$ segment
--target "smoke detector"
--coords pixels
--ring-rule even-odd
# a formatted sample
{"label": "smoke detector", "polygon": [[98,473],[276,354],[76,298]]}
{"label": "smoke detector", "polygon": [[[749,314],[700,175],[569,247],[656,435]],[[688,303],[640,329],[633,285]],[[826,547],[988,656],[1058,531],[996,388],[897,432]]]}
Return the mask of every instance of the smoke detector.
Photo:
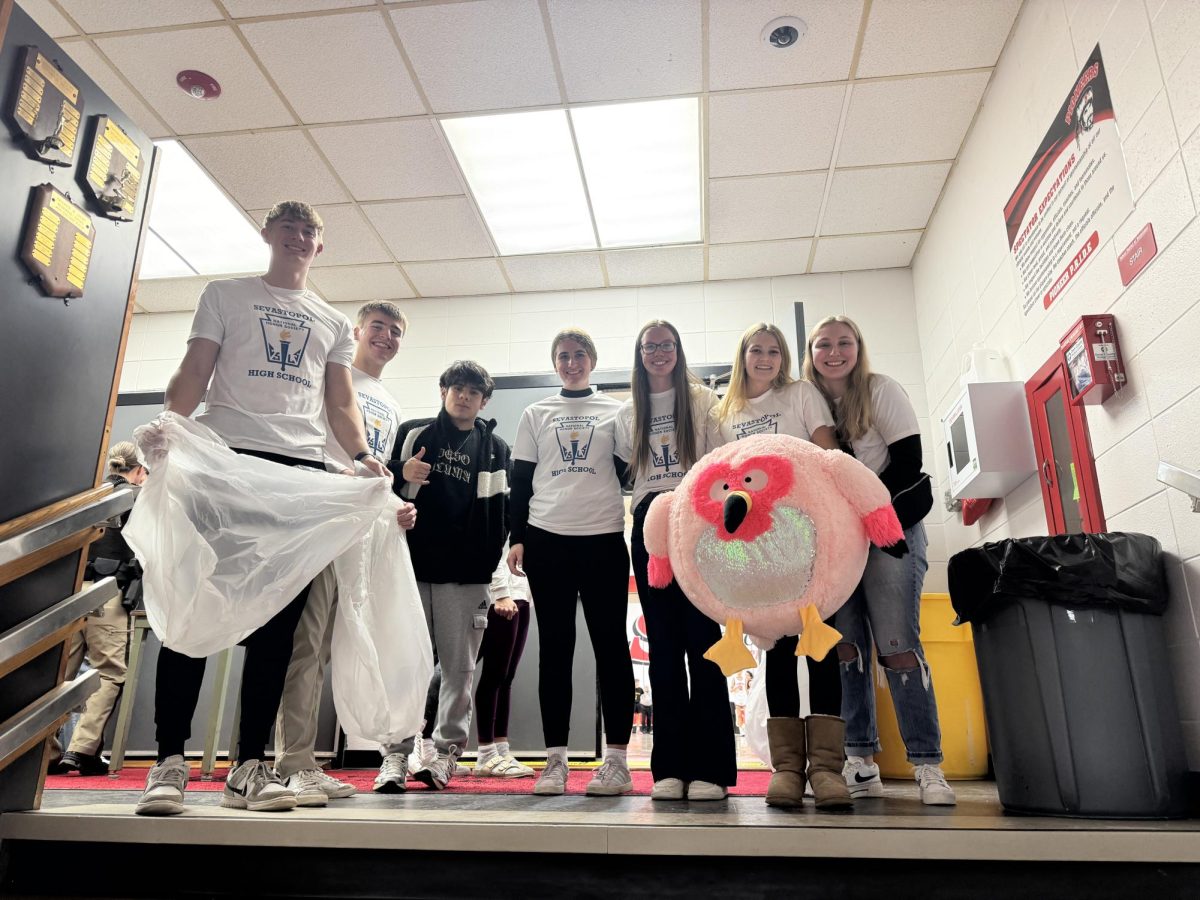
{"label": "smoke detector", "polygon": [[761,33],[761,39],[765,44],[774,49],[788,49],[799,43],[806,35],[808,28],[807,23],[798,17],[790,16],[784,16],[772,20],[766,24]]}
{"label": "smoke detector", "polygon": [[183,70],[178,73],[176,77],[177,86],[192,97],[199,100],[213,100],[218,98],[222,91],[220,84],[214,77],[198,70]]}

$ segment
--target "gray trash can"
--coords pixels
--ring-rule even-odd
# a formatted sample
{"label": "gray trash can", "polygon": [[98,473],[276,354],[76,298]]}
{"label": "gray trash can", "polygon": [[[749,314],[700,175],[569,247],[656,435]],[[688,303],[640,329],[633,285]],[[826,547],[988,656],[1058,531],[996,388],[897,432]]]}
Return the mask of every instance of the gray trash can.
{"label": "gray trash can", "polygon": [[1103,818],[1174,818],[1188,815],[1186,794],[1187,764],[1162,620],[1168,598],[1158,541],[1135,534],[1068,535],[1000,541],[958,553],[949,562],[949,589],[960,623],[971,622],[1000,801],[1006,810],[1024,813]]}

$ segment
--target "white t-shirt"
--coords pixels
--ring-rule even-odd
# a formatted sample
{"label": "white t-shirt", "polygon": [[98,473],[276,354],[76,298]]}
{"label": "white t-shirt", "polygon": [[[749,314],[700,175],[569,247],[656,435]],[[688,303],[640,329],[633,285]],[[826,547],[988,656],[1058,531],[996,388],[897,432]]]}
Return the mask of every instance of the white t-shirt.
{"label": "white t-shirt", "polygon": [[904,389],[898,382],[886,375],[872,374],[870,387],[872,400],[871,418],[872,424],[866,434],[851,443],[857,459],[878,475],[890,464],[888,445],[906,437],[919,434],[920,428],[912,403]]}
{"label": "white t-shirt", "polygon": [[533,490],[529,511],[529,524],[558,535],[575,536],[622,532],[624,528],[624,502],[613,462],[615,421],[621,402],[599,392],[580,397],[552,396],[531,405],[522,414],[513,451],[513,459],[535,463]]}
{"label": "white t-shirt", "polygon": [[204,338],[221,345],[205,404],[206,409],[198,418],[232,447],[277,453],[322,462],[326,441],[324,411],[325,369],[330,362],[350,368],[355,349],[349,320],[308,290],[284,290],[267,285],[260,276],[211,281],[202,293],[188,340]]}
{"label": "white t-shirt", "polygon": [[[368,448],[375,457],[385,463],[390,459],[397,433],[402,417],[399,403],[383,385],[380,380],[357,368],[351,367],[351,375],[365,427],[365,435]],[[326,420],[327,439],[325,451],[327,459],[340,469],[354,469],[354,463],[338,442]]]}
{"label": "white t-shirt", "polygon": [[[674,411],[676,389],[672,388],[662,393],[650,394],[650,452],[647,466],[638,471],[633,488],[632,505],[635,509],[649,493],[674,490],[688,471],[679,464]],[[706,387],[694,386],[691,391],[693,424],[696,459],[707,453],[706,424],[718,400],[717,395]],[[623,403],[617,418],[615,436],[615,455],[629,464],[636,455],[633,445],[634,417],[633,401],[631,397]]]}
{"label": "white t-shirt", "polygon": [[796,381],[748,400],[745,407],[720,424],[721,442],[726,443],[759,434],[785,434],[811,441],[813,432],[822,426],[835,424],[828,405],[815,386],[805,381]]}

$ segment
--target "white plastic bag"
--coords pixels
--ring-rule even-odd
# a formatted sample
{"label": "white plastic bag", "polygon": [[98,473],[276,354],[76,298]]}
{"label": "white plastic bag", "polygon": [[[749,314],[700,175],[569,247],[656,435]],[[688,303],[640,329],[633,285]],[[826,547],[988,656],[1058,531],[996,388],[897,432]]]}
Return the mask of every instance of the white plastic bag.
{"label": "white plastic bag", "polygon": [[[749,749],[767,766],[771,767],[770,749],[767,733],[767,720],[770,716],[766,691],[766,650],[759,652],[759,666],[754,670],[754,677],[746,707],[744,732]],[[797,677],[800,700],[800,717],[807,717],[810,711],[807,664],[799,663],[797,667]]]}
{"label": "white plastic bag", "polygon": [[285,466],[230,450],[209,427],[166,411],[148,425],[136,429],[133,436],[151,472],[122,534],[142,565],[145,602],[150,625],[165,646],[189,656],[202,657],[237,644],[283,609],[318,573],[365,534],[392,495],[387,479],[350,477]]}
{"label": "white plastic bag", "polygon": [[427,689],[433,670],[432,645],[411,564],[407,542],[395,520],[400,501],[393,497],[363,539],[334,561],[339,589],[331,652],[333,698],[339,723],[348,735],[393,745],[418,732],[422,726]]}

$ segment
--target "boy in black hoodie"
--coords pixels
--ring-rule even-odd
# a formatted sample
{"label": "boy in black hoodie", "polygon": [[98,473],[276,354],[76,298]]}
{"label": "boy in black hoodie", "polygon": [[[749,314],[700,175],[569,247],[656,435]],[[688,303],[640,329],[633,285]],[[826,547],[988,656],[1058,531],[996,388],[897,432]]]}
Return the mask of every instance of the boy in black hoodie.
{"label": "boy in black hoodie", "polygon": [[[395,474],[395,490],[418,509],[417,525],[407,534],[414,569],[436,655],[442,670],[437,719],[433,737],[437,750],[437,760],[413,773],[414,778],[439,791],[451,780],[469,734],[473,672],[492,600],[488,590],[507,537],[507,499],[510,456],[508,445],[493,433],[496,423],[477,417],[492,395],[495,384],[484,368],[472,361],[455,361],[439,378],[443,408],[436,418],[406,421],[400,427],[389,466]],[[378,792],[403,792],[412,738],[383,748],[384,760],[374,786]]]}

